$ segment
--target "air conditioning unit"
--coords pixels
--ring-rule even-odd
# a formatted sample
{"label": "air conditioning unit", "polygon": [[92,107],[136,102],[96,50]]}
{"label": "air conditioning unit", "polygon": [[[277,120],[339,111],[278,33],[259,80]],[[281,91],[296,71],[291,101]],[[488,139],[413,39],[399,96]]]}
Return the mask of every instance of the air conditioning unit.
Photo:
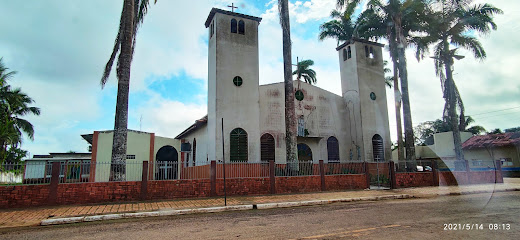
{"label": "air conditioning unit", "polygon": [[191,144],[189,143],[181,143],[181,152],[191,152]]}

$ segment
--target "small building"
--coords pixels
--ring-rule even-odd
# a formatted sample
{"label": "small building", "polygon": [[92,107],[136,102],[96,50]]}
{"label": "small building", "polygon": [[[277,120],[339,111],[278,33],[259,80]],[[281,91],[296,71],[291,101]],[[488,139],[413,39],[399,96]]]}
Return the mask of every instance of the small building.
{"label": "small building", "polygon": [[47,155],[35,155],[31,158],[25,160],[25,167],[23,181],[28,183],[33,182],[49,182],[51,175],[53,162],[59,162],[61,167],[59,172],[60,178],[66,179],[66,182],[75,182],[82,181],[82,179],[88,179],[90,173],[91,157],[91,153],[50,153]]}
{"label": "small building", "polygon": [[463,143],[463,148],[466,159],[471,160],[472,164],[484,168],[489,167],[484,163],[491,160],[500,160],[504,176],[516,177],[520,177],[520,132],[512,132],[514,133],[491,134],[474,136]]}

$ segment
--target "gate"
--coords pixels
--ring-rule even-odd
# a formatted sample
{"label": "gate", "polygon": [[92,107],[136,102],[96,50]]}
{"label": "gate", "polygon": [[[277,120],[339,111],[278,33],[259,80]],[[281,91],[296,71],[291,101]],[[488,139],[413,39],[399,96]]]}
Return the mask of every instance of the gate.
{"label": "gate", "polygon": [[391,187],[391,182],[390,163],[388,162],[370,162],[366,164],[368,168],[367,170],[369,175],[370,181],[370,189],[390,189]]}

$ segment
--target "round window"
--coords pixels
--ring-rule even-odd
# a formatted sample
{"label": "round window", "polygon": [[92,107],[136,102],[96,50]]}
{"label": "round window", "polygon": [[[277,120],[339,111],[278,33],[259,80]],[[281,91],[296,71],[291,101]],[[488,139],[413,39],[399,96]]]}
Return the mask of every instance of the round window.
{"label": "round window", "polygon": [[304,99],[304,95],[302,91],[301,90],[297,90],[295,93],[295,97],[298,101],[302,101]]}
{"label": "round window", "polygon": [[370,97],[372,100],[376,100],[376,94],[373,92],[370,93]]}
{"label": "round window", "polygon": [[241,86],[243,82],[242,78],[239,76],[237,76],[233,78],[233,81],[234,85],[239,86]]}

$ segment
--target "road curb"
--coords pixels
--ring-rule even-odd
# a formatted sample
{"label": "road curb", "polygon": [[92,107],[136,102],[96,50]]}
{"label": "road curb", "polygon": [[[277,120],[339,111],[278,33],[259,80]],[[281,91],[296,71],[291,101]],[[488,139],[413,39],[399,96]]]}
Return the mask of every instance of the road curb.
{"label": "road curb", "polygon": [[181,215],[201,213],[212,213],[228,211],[253,210],[253,205],[235,205],[237,206],[214,207],[202,208],[190,209],[154,211],[152,212],[144,212],[128,213],[112,214],[89,216],[61,218],[41,220],[40,224],[41,226],[55,225],[75,223],[100,221],[133,218],[149,217],[168,216]]}
{"label": "road curb", "polygon": [[472,190],[456,192],[437,193],[433,194],[419,194],[411,195],[412,197],[416,197],[420,198],[422,196],[451,196],[466,195],[475,194],[490,193],[505,192],[516,191],[520,191],[520,188],[508,188],[504,189],[484,190]]}
{"label": "road curb", "polygon": [[[325,200],[314,200],[291,202],[269,203],[242,205],[188,209],[174,210],[162,210],[150,212],[140,212],[128,213],[112,214],[89,216],[50,219],[42,220],[39,224],[43,226],[67,224],[73,223],[88,222],[111,220],[134,218],[168,216],[183,215],[201,213],[212,213],[228,211],[236,211],[258,209],[264,209],[283,208],[303,206],[309,206],[330,204],[340,202],[374,201],[397,199],[404,199],[420,197],[422,195],[399,194],[394,195],[390,195],[363,197],[333,199]],[[467,195],[472,194],[500,192],[520,191],[520,188],[506,188],[508,189],[486,190],[478,190],[429,194],[432,196]]]}
{"label": "road curb", "polygon": [[345,202],[368,201],[375,201],[393,199],[401,199],[412,198],[412,196],[408,194],[401,194],[397,195],[389,195],[370,197],[345,198],[325,200],[319,200],[305,201],[293,202],[271,203],[256,204],[256,208],[259,209],[285,208],[288,207],[306,206],[319,205],[329,204],[339,202]]}

